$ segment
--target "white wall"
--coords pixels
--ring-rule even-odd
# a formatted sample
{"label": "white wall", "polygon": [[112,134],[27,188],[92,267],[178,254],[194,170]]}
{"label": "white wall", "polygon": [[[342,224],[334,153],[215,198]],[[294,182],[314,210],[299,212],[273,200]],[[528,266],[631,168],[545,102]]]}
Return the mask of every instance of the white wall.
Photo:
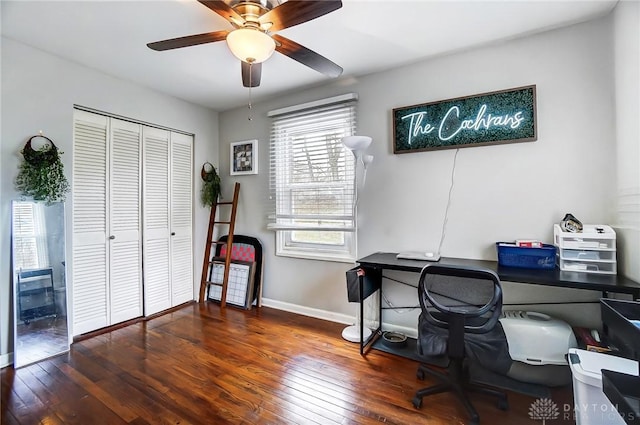
{"label": "white wall", "polygon": [[[374,141],[368,152],[375,156],[359,201],[359,257],[378,251],[437,248],[447,199],[454,149],[398,155],[392,153],[391,109],[398,107],[532,84],[537,84],[538,138],[536,142],[460,149],[458,157],[452,201],[442,256],[496,260],[494,242],[519,238],[535,238],[551,243],[553,226],[569,211],[585,223],[611,223],[614,213],[611,206],[615,198],[615,145],[611,17],[590,22],[431,60],[359,78],[334,81],[323,86],[253,105],[253,121],[248,121],[245,107],[220,114],[220,157],[228,158],[229,142],[255,138],[260,140],[260,175],[240,178],[243,193],[238,231],[261,237],[266,247],[264,296],[269,299],[347,315],[355,315],[355,306],[347,303],[344,274],[349,264],[275,257],[274,236],[265,230],[264,202],[268,186],[268,160],[269,110],[349,92],[359,93],[358,133],[372,136]],[[506,287],[507,302],[597,300],[598,293],[513,284]],[[598,305],[577,304],[571,307],[531,306],[531,310],[548,311],[579,325],[598,326]],[[398,286],[386,292],[393,303],[400,306],[417,304],[414,290]],[[415,328],[417,311],[399,314],[388,311],[384,322]],[[222,174],[226,187],[230,184],[227,161],[222,161]],[[402,276],[405,281],[415,280],[415,275]]]}
{"label": "white wall", "polygon": [[635,280],[640,281],[640,201],[640,51],[640,3],[636,1],[621,1],[613,11],[614,29],[615,108],[616,117],[617,169],[617,214],[615,219],[618,242],[620,271]]}
{"label": "white wall", "polygon": [[[208,161],[218,164],[218,113],[104,74],[98,71],[78,65],[3,37],[2,42],[2,124],[0,146],[1,171],[0,208],[0,277],[0,311],[1,317],[0,364],[6,364],[12,348],[12,324],[10,250],[10,200],[20,198],[13,188],[13,180],[17,172],[20,151],[29,137],[41,130],[65,153],[62,157],[67,175],[71,183],[72,133],[73,104],[77,104],[151,123],[169,127],[195,134],[194,163],[194,296],[197,297],[202,259],[208,221],[208,210],[201,207],[198,198],[200,186],[199,171],[203,162]],[[67,259],[71,250],[71,215],[67,213]],[[73,206],[69,195],[66,207],[69,212]]]}

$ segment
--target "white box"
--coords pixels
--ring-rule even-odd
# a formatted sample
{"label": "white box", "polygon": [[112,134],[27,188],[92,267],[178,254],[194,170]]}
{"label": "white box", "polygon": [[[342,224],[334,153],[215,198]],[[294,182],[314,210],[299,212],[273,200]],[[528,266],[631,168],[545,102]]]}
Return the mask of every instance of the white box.
{"label": "white box", "polygon": [[533,365],[562,365],[567,366],[566,356],[569,350],[578,346],[576,339],[571,327],[568,323],[551,317],[543,313],[512,310],[503,310],[500,321],[507,338],[510,357],[514,360]]}
{"label": "white box", "polygon": [[639,372],[637,361],[627,359],[606,354],[577,349],[569,349],[569,362],[572,372],[576,425],[625,425],[625,422],[608,399],[602,390],[602,369],[610,370],[637,376]]}
{"label": "white box", "polygon": [[557,248],[557,263],[561,271],[569,271],[598,274],[617,274],[616,250],[616,232],[608,225],[584,225],[581,233],[563,232],[559,224],[554,224],[554,244]]}

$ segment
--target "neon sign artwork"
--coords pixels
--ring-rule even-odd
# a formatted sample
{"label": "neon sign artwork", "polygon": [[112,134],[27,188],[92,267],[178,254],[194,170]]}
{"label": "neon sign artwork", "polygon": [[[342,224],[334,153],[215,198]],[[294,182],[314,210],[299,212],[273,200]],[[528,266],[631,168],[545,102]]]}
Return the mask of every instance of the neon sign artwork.
{"label": "neon sign artwork", "polygon": [[403,153],[419,151],[516,142],[533,141],[537,140],[536,129],[536,96],[535,85],[512,89],[394,109],[393,113],[394,127],[394,153]]}

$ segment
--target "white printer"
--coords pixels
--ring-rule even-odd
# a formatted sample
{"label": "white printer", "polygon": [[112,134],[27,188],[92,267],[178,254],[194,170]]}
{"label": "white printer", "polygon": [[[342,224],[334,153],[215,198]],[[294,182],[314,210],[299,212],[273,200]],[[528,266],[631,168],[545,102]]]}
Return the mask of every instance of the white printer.
{"label": "white printer", "polygon": [[536,383],[551,386],[565,385],[571,382],[571,374],[566,356],[570,349],[578,346],[575,336],[569,324],[542,313],[523,311],[503,311],[500,321],[506,336],[509,348],[509,353],[514,363],[508,375],[513,378],[526,382]]}

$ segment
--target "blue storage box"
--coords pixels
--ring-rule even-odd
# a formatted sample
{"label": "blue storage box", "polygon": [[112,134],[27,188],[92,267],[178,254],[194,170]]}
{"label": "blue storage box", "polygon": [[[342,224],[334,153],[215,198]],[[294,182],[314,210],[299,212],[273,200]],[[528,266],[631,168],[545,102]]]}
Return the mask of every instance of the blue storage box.
{"label": "blue storage box", "polygon": [[512,243],[502,242],[497,242],[496,246],[498,257],[498,262],[500,266],[534,269],[551,269],[555,268],[556,260],[556,248],[554,245],[544,244],[541,248],[525,247],[520,247],[516,246]]}

